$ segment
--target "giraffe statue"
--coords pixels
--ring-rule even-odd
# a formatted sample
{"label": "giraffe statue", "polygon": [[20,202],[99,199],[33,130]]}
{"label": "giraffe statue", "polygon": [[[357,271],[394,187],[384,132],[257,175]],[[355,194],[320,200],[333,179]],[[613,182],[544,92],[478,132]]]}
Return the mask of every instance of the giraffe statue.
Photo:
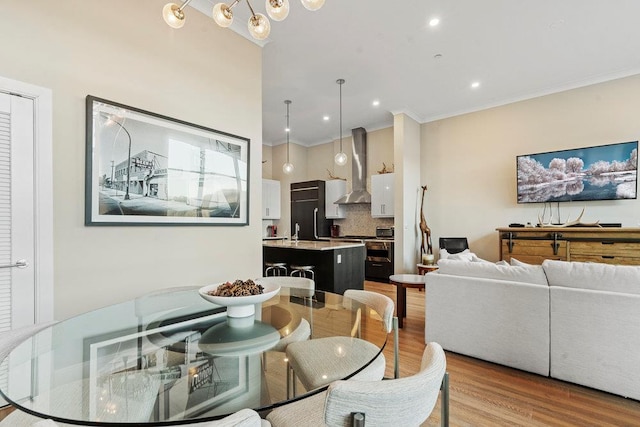
{"label": "giraffe statue", "polygon": [[426,222],[424,214],[424,200],[425,194],[427,190],[427,185],[421,186],[422,190],[422,195],[420,215],[420,228],[422,236],[421,243],[421,253],[433,254],[432,244],[431,237],[431,231]]}

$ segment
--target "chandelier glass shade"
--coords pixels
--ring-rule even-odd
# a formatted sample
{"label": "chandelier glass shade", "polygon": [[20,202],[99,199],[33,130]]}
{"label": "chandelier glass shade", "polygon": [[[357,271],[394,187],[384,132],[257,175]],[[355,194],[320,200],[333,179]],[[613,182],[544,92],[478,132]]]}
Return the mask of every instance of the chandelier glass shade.
{"label": "chandelier glass shade", "polygon": [[270,33],[270,23],[266,16],[260,13],[257,13],[250,17],[248,23],[248,29],[252,37],[258,40],[263,40],[267,38]]}
{"label": "chandelier glass shade", "polygon": [[265,0],[265,5],[268,16],[275,21],[281,21],[285,19],[289,13],[289,0]]}
{"label": "chandelier glass shade", "polygon": [[185,22],[185,16],[183,12],[183,9],[190,0],[185,2],[182,6],[178,6],[177,4],[173,3],[169,3],[164,6],[162,12],[163,18],[167,24],[174,29],[178,29],[183,27]]}
{"label": "chandelier glass shade", "polygon": [[[269,35],[271,26],[268,18],[264,14],[255,12],[249,0],[245,0],[251,12],[248,22],[248,30],[252,37],[258,40],[265,40]],[[178,29],[184,27],[185,19],[184,9],[192,0],[186,0],[180,5],[173,3],[169,3],[165,5],[162,12],[165,22],[172,28]],[[223,2],[215,4],[212,11],[212,18],[221,27],[226,28],[232,25],[233,21],[233,14],[232,10],[241,0],[233,0],[229,5]],[[265,0],[265,6],[267,15],[275,21],[281,21],[287,18],[290,9],[289,0]],[[315,11],[321,8],[324,4],[325,0],[300,0],[305,8],[311,11]]]}
{"label": "chandelier glass shade", "polygon": [[319,9],[324,5],[325,1],[326,0],[301,0],[301,2],[305,8],[311,11],[315,11]]}
{"label": "chandelier glass shade", "polygon": [[347,161],[347,155],[343,152],[342,135],[342,86],[346,81],[343,79],[338,79],[335,83],[339,84],[340,90],[340,99],[339,103],[340,107],[339,113],[340,141],[340,151],[336,154],[334,159],[336,164],[340,166],[346,165]]}
{"label": "chandelier glass shade", "polygon": [[289,106],[293,102],[289,100],[285,100],[284,102],[286,106],[286,129],[285,127],[287,150],[287,159],[285,164],[284,162],[282,169],[285,174],[291,174],[294,170],[294,165],[290,162],[289,153],[289,137],[290,133],[289,118],[290,118],[289,111]]}
{"label": "chandelier glass shade", "polygon": [[224,3],[219,3],[214,6],[212,13],[213,20],[221,27],[226,28],[232,24],[233,20],[233,14],[230,8]]}

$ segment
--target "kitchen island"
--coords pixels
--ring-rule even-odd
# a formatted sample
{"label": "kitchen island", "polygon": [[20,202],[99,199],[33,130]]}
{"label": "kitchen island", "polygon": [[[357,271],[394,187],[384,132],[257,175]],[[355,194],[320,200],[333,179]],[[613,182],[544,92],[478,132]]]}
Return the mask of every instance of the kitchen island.
{"label": "kitchen island", "polygon": [[347,242],[343,241],[263,241],[263,273],[265,269],[264,262],[286,262],[290,275],[291,271],[289,266],[293,264],[302,265],[313,265],[314,267],[316,289],[326,291],[343,294],[346,289],[363,289],[364,281],[365,244],[360,241]]}

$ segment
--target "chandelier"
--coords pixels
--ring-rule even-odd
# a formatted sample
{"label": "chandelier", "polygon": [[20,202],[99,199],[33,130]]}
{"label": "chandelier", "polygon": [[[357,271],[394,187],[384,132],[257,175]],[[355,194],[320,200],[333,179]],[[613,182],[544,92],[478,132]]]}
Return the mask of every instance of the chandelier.
{"label": "chandelier", "polygon": [[[251,16],[248,21],[248,30],[252,37],[258,40],[263,40],[269,36],[270,30],[270,23],[268,18],[264,14],[256,13],[248,0],[245,0],[251,12]],[[163,11],[163,17],[165,21],[170,27],[178,29],[184,25],[185,21],[184,9],[192,0],[186,0],[180,5],[173,3],[169,3],[164,6]],[[241,0],[234,0],[228,5],[225,3],[218,3],[213,7],[212,16],[215,22],[220,26],[225,28],[230,26],[233,21],[233,14],[232,10]],[[275,21],[282,21],[289,15],[289,0],[265,0],[266,11],[269,17]],[[301,0],[301,2],[306,9],[313,11],[320,9],[326,0]]]}

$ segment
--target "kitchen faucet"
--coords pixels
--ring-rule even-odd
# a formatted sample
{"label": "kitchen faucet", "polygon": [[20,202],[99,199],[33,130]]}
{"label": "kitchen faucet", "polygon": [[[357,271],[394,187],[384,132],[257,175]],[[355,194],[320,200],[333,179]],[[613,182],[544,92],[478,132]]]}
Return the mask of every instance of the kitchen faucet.
{"label": "kitchen faucet", "polygon": [[300,228],[298,223],[295,223],[295,228],[294,226],[295,234],[291,237],[297,242],[298,240],[298,236],[299,230]]}

